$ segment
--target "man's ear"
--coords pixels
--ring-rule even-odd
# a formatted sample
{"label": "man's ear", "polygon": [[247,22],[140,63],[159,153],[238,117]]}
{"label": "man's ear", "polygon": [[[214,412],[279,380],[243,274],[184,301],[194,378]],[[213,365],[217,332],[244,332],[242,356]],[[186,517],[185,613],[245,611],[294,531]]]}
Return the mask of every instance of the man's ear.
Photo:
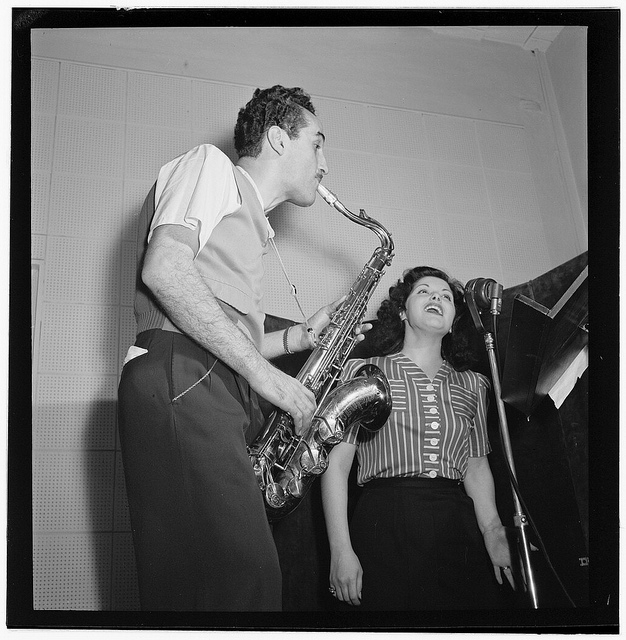
{"label": "man's ear", "polygon": [[276,125],[274,125],[267,130],[266,134],[266,138],[270,146],[278,155],[282,155],[285,151],[285,138],[287,134],[283,129]]}

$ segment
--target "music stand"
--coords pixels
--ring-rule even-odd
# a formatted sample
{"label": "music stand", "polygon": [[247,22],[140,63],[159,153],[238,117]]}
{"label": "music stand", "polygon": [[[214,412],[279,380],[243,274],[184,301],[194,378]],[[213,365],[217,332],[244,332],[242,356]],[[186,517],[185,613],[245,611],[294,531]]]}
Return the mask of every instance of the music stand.
{"label": "music stand", "polygon": [[502,382],[502,399],[529,417],[580,352],[588,343],[588,268],[587,265],[551,310],[522,294],[517,294],[513,300]]}

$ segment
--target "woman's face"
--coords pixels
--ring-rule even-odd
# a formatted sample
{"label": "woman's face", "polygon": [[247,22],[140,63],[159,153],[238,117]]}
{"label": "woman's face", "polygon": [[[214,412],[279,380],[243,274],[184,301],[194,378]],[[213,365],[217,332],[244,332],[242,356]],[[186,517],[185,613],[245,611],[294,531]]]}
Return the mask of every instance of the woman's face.
{"label": "woman's face", "polygon": [[406,301],[402,318],[410,328],[416,331],[423,331],[443,336],[449,332],[456,313],[453,294],[451,287],[445,280],[431,276],[425,276],[417,281]]}

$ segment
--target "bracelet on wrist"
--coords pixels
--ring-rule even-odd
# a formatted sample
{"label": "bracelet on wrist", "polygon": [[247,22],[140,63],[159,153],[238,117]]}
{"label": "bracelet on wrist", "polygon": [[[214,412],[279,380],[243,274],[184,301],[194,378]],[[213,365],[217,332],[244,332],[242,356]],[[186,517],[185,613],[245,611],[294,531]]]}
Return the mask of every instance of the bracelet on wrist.
{"label": "bracelet on wrist", "polygon": [[291,355],[295,352],[293,352],[289,349],[288,342],[289,330],[291,329],[291,325],[284,330],[283,335],[283,347],[286,355]]}

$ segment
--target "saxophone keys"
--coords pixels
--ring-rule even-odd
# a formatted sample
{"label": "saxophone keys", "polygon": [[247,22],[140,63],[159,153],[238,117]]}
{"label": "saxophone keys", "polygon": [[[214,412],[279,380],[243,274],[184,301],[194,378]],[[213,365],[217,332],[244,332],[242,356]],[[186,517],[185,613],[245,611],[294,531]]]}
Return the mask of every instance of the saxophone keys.
{"label": "saxophone keys", "polygon": [[275,483],[271,483],[267,485],[265,492],[266,501],[271,507],[278,508],[282,507],[286,502],[286,498],[285,493],[283,489],[279,484]]}
{"label": "saxophone keys", "polygon": [[336,445],[343,440],[343,431],[338,420],[333,416],[318,416],[314,419],[317,423],[315,431],[315,440],[320,444]]}
{"label": "saxophone keys", "polygon": [[304,493],[303,488],[303,483],[299,477],[294,476],[289,482],[287,486],[287,490],[289,494],[293,497],[298,498],[302,497]]}
{"label": "saxophone keys", "polygon": [[318,449],[310,449],[302,454],[300,458],[300,465],[304,473],[312,475],[319,475],[325,472],[328,466],[326,453],[322,450]]}

